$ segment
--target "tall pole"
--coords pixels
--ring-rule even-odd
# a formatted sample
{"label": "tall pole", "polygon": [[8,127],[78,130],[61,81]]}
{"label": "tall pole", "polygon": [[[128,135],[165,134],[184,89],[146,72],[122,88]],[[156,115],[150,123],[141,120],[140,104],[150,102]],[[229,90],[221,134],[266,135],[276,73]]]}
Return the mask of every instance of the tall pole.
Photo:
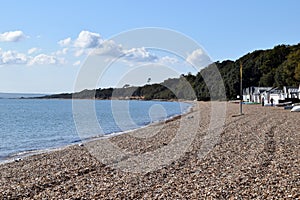
{"label": "tall pole", "polygon": [[242,86],[243,88],[242,81],[242,67],[243,69],[242,64],[240,61],[240,115],[243,115],[242,105],[243,101],[243,89]]}

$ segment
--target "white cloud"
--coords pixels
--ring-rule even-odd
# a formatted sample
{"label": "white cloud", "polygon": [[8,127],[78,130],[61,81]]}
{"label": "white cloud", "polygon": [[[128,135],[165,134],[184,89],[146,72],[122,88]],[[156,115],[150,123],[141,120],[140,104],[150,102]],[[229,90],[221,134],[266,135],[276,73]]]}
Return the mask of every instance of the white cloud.
{"label": "white cloud", "polygon": [[80,48],[94,48],[99,46],[103,41],[101,38],[100,34],[87,31],[81,31],[74,43],[74,46]]}
{"label": "white cloud", "polygon": [[118,57],[124,54],[121,45],[117,45],[113,40],[104,40],[97,48],[93,49],[92,53],[98,55],[103,55],[115,57]]}
{"label": "white cloud", "polygon": [[35,47],[34,48],[30,48],[27,52],[28,54],[32,54],[35,53],[40,50],[41,49],[39,49]]}
{"label": "white cloud", "polygon": [[64,55],[67,54],[68,50],[68,48],[64,48],[62,51],[62,52]]}
{"label": "white cloud", "polygon": [[[43,54],[41,54],[34,56],[29,55],[32,54],[40,50],[41,49],[36,48],[32,48],[27,51],[28,55],[24,54],[25,53],[20,53],[16,51],[9,50],[7,51],[3,51],[0,47],[0,65],[55,65],[66,64],[65,58],[59,57],[53,54],[51,55]],[[63,52],[67,50],[62,50],[62,52]]]}
{"label": "white cloud", "polygon": [[[113,57],[118,57],[123,54],[122,46],[121,45],[117,45],[113,40],[105,40],[99,39],[101,38],[95,39],[96,37],[92,39],[84,39],[82,38],[87,38],[91,35],[92,34],[82,34],[82,31],[79,36],[75,42],[74,43],[75,50],[74,55],[77,57],[86,54],[86,55],[91,53],[94,55],[99,55],[104,56],[102,55]],[[91,33],[95,35],[97,33]],[[100,36],[99,34],[96,35]],[[87,35],[89,35],[89,36],[85,36]]]}
{"label": "white cloud", "polygon": [[143,47],[141,48],[134,48],[127,50],[123,50],[125,60],[129,61],[140,62],[153,62],[158,61],[158,57],[152,54]]}
{"label": "white cloud", "polygon": [[65,62],[66,61],[62,58],[59,58],[51,55],[41,54],[40,54],[36,56],[31,59],[28,63],[28,65],[53,65],[64,64]]}
{"label": "white cloud", "polygon": [[53,53],[53,54],[58,56],[65,55],[68,53],[69,49],[68,48],[64,48],[61,50],[59,50]]}
{"label": "white cloud", "polygon": [[112,40],[104,40],[99,33],[90,32],[90,31],[83,30],[79,34],[77,38],[72,42],[71,37],[64,40],[59,41],[60,45],[73,43],[73,47],[72,51],[74,52],[74,56],[77,57],[84,55],[90,54],[102,56],[113,57],[117,58],[124,55],[123,60],[129,62],[153,62],[158,60],[158,57],[152,54],[142,47],[140,48],[125,49],[119,44]]}
{"label": "white cloud", "polygon": [[122,57],[122,60],[130,64],[134,64],[136,62],[140,63],[141,62],[156,62],[173,63],[178,61],[174,58],[166,57],[161,60],[155,55],[151,53],[143,47],[134,48],[128,49],[124,49],[121,44],[117,44],[114,40],[104,40],[99,33],[92,32],[84,30],[79,33],[78,37],[74,41],[70,37],[66,39],[57,42],[62,46],[66,46],[71,45],[69,50],[64,52],[62,51],[57,51],[55,55],[63,55],[70,51],[72,52],[75,57],[79,57],[79,56],[91,54],[92,55],[105,56],[108,58],[106,59]]}
{"label": "white cloud", "polygon": [[16,64],[26,64],[27,60],[28,60],[26,55],[21,53],[19,53],[15,51],[10,51],[2,52],[1,48],[0,50],[0,63],[1,65]]}
{"label": "white cloud", "polygon": [[172,64],[179,63],[179,60],[178,59],[174,57],[165,56],[159,59],[159,63],[164,64]]}
{"label": "white cloud", "polygon": [[81,61],[79,60],[75,62],[74,61],[73,66],[79,66],[81,63]]}
{"label": "white cloud", "polygon": [[[103,41],[100,34],[87,31],[85,31],[85,30],[80,32],[78,36],[73,43],[74,51],[74,56],[78,57],[93,52],[98,55],[105,54],[103,53],[108,53],[109,49],[108,48],[113,46],[112,42]],[[58,42],[61,44],[68,43],[68,44],[72,43],[71,38],[66,39]]]}
{"label": "white cloud", "polygon": [[21,31],[8,31],[10,32],[5,32],[0,34],[0,42],[17,42],[25,38],[25,36],[23,32]]}
{"label": "white cloud", "polygon": [[71,43],[71,38],[69,37],[65,39],[59,41],[58,44],[63,47],[69,46]]}
{"label": "white cloud", "polygon": [[74,56],[78,57],[84,54],[85,52],[87,55],[87,51],[83,49],[79,49],[75,51]]}
{"label": "white cloud", "polygon": [[191,54],[187,56],[186,61],[198,67],[205,67],[212,63],[212,62],[205,52],[201,49],[197,49],[195,50],[194,50]]}

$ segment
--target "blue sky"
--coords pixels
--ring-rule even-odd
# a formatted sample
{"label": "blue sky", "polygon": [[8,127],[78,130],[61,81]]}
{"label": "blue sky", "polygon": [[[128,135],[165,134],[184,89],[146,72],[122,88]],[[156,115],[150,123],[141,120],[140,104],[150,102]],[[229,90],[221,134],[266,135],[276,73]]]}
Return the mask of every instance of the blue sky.
{"label": "blue sky", "polygon": [[[46,93],[69,92],[74,91],[74,83],[81,67],[85,60],[89,49],[98,43],[107,48],[113,46],[113,51],[127,52],[135,59],[141,61],[141,56],[148,62],[150,58],[155,58],[155,62],[160,63],[164,57],[170,58],[170,55],[162,55],[156,52],[149,51],[141,46],[131,49],[119,48],[120,43],[108,44],[105,42],[122,32],[133,29],[147,27],[157,27],[175,30],[193,39],[203,48],[213,61],[229,59],[233,60],[247,53],[257,49],[267,49],[279,44],[296,44],[300,42],[299,37],[300,1],[294,0],[281,1],[277,0],[260,1],[256,0],[246,1],[235,0],[221,1],[212,0],[208,1],[160,1],[156,0],[146,1],[73,1],[69,0],[61,1],[35,1],[31,0],[23,1],[12,0],[8,1],[1,1],[0,24],[0,92],[29,92]],[[123,62],[117,70],[111,70],[110,76],[114,76],[116,80],[121,76],[119,72],[124,68],[128,69],[133,63]],[[179,67],[183,62],[174,63],[170,61],[168,65],[174,65],[179,74],[191,71],[189,67]],[[112,81],[106,79],[100,80],[99,87],[115,86]],[[190,51],[190,60],[200,55]],[[156,82],[164,77],[150,77]],[[131,81],[133,85],[143,83]]]}

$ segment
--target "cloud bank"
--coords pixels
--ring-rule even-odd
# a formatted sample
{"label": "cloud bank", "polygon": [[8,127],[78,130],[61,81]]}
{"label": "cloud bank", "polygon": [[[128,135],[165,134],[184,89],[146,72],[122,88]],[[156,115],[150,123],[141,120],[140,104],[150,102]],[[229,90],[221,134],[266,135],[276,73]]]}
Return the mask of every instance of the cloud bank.
{"label": "cloud bank", "polygon": [[[10,51],[12,50],[6,51],[2,51],[2,49],[0,49],[0,65],[30,65],[28,66],[37,65],[56,65],[65,64],[66,62],[64,58],[62,58],[52,55],[41,54],[34,56],[27,55],[23,53],[20,53],[16,51]],[[32,49],[28,49],[29,53],[33,51]]]}
{"label": "cloud bank", "polygon": [[[53,52],[42,52],[42,49],[35,47],[27,49],[27,53],[21,53],[13,50],[3,51],[0,48],[0,65],[21,65],[21,64],[30,66],[37,65],[59,65],[69,63],[74,66],[79,66],[82,62],[82,57],[91,54],[99,56],[105,56],[106,59],[111,58],[112,59],[119,58],[128,65],[132,66],[136,64],[147,63],[156,63],[166,65],[173,65],[173,64],[185,66],[184,61],[179,61],[176,57],[164,56],[158,56],[153,53],[144,47],[126,48],[112,40],[105,39],[98,33],[83,30],[73,39],[70,37],[60,40],[56,43],[61,47],[59,49]],[[210,59],[202,49],[197,49],[187,55],[187,56],[185,61],[198,67],[205,67],[213,62]],[[0,34],[0,42],[18,42],[27,36],[21,31],[8,31]],[[72,62],[67,62],[67,57]]]}

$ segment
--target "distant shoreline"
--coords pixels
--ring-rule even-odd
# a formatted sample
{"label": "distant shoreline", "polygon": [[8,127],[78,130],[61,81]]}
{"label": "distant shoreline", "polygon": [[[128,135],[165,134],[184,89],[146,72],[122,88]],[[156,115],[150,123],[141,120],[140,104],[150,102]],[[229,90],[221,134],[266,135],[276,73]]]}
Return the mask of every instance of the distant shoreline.
{"label": "distant shoreline", "polygon": [[43,94],[27,93],[0,93],[0,99],[21,99],[22,97],[24,98],[39,97],[47,95],[48,94]]}

